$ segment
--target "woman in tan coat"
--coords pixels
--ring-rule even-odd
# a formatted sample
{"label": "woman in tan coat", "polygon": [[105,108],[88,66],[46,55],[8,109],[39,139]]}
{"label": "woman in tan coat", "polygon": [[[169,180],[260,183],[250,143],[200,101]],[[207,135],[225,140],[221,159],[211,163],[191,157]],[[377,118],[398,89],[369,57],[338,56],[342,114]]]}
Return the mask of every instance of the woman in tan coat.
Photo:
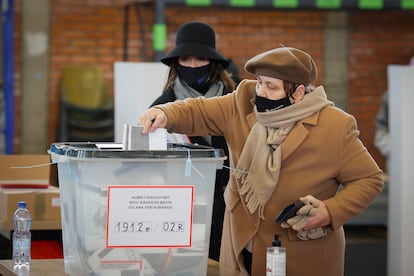
{"label": "woman in tan coat", "polygon": [[[256,80],[243,80],[234,92],[223,97],[207,98],[201,97],[157,106],[146,111],[140,119],[144,134],[163,126],[170,131],[196,135],[224,135],[230,150],[231,177],[225,192],[226,210],[224,220],[220,262],[247,275],[261,276],[266,274],[266,250],[277,232],[287,253],[286,275],[291,276],[307,275],[341,276],[344,272],[345,239],[342,226],[365,209],[383,189],[382,172],[359,138],[359,131],[354,117],[337,108],[327,98],[323,86],[314,87],[310,84],[317,78],[317,68],[311,56],[302,50],[289,47],[281,47],[259,54],[248,61],[245,66],[246,71],[256,75]],[[286,206],[299,200],[306,205],[291,219],[278,224],[274,218]]]}

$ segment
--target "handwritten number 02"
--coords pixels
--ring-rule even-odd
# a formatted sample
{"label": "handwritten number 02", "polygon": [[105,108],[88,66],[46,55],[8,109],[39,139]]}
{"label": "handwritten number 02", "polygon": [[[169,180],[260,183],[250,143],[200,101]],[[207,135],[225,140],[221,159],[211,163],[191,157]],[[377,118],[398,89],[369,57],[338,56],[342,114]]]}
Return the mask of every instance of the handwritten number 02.
{"label": "handwritten number 02", "polygon": [[175,228],[175,223],[173,222],[166,222],[162,225],[164,226],[163,229],[166,232],[174,232]]}

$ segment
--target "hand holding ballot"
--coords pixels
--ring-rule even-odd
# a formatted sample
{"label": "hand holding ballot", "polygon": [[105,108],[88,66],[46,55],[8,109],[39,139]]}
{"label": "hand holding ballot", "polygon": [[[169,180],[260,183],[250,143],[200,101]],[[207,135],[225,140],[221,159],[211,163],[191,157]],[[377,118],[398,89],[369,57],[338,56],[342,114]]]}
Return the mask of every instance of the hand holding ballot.
{"label": "hand holding ballot", "polygon": [[150,108],[140,117],[139,122],[142,126],[143,127],[142,134],[146,134],[149,132],[153,132],[158,128],[164,128],[167,124],[167,118],[165,114],[162,110],[155,108]]}

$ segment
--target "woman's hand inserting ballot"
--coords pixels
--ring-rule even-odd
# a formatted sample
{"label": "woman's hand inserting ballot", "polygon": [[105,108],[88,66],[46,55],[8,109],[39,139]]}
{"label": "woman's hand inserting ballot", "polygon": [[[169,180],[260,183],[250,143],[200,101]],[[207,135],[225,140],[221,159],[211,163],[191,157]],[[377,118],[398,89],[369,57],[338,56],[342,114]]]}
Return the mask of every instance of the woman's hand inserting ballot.
{"label": "woman's hand inserting ballot", "polygon": [[146,110],[139,120],[140,125],[143,127],[142,134],[147,134],[148,132],[152,132],[156,130],[158,128],[164,128],[167,124],[167,117],[165,113],[161,110],[156,108],[151,108],[147,110]]}

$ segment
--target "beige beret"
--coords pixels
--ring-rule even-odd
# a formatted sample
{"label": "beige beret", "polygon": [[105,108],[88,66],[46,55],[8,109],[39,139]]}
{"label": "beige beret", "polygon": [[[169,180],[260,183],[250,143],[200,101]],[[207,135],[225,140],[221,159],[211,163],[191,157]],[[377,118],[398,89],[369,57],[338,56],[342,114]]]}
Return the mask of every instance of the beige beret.
{"label": "beige beret", "polygon": [[246,62],[245,67],[246,71],[253,74],[271,77],[299,84],[307,85],[313,82],[317,77],[317,70],[315,62],[309,54],[301,50],[289,47],[282,47],[267,51],[257,55]]}

